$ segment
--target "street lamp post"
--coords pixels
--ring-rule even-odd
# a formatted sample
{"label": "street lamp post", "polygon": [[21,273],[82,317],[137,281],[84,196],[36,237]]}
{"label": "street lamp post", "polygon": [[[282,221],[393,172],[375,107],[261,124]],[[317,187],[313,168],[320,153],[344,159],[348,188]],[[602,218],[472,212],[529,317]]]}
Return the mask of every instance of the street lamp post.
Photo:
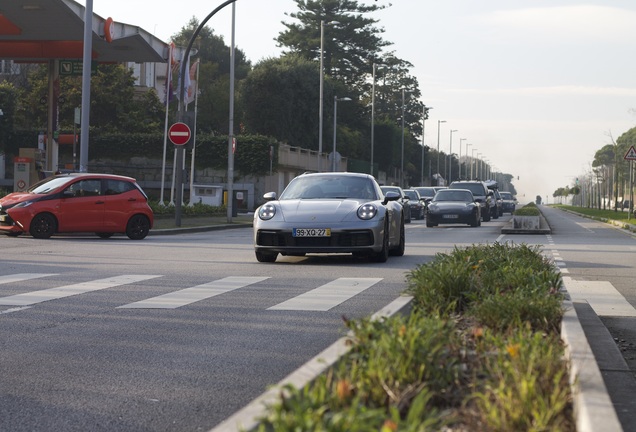
{"label": "street lamp post", "polygon": [[405,121],[404,117],[405,109],[405,89],[402,89],[402,104],[401,127],[401,160],[400,183],[400,187],[404,187],[404,127]]}
{"label": "street lamp post", "polygon": [[483,175],[482,170],[481,159],[483,155],[483,154],[478,152],[477,155],[476,169],[477,177],[478,179],[482,180]]}
{"label": "street lamp post", "polygon": [[324,26],[332,23],[337,24],[337,21],[327,21],[321,20],[320,25],[320,61],[319,100],[319,127],[318,150],[318,172],[322,172],[322,160],[323,138],[323,118],[324,112],[323,108],[324,90]]}
{"label": "street lamp post", "polygon": [[463,179],[462,178],[461,161],[461,159],[462,141],[464,141],[467,139],[465,138],[460,138],[459,153],[459,161],[458,165],[459,169],[459,180]]}
{"label": "street lamp post", "polygon": [[323,131],[323,105],[324,83],[324,24],[324,20],[321,20],[320,25],[320,62],[319,99],[319,121],[318,154],[318,164],[317,171],[321,173],[322,165],[322,153]]}
{"label": "street lamp post", "polygon": [[375,95],[376,71],[376,63],[373,63],[372,72],[372,88],[371,111],[371,144],[370,167],[370,173],[373,177],[374,173],[374,117]]}
{"label": "street lamp post", "polygon": [[[233,129],[233,111],[234,107],[233,103],[234,93],[234,47],[235,11],[233,3],[232,16],[232,44],[230,54],[231,58],[230,69],[230,105],[228,143],[228,161],[227,180],[228,193],[227,216],[228,222],[231,222],[233,208],[232,203],[233,189],[234,161],[232,151]],[[176,192],[175,203],[175,226],[180,227],[181,223],[182,190],[183,182],[183,173],[184,155],[185,149],[181,147],[175,150],[176,154],[175,175]],[[209,20],[213,16],[220,10],[236,0],[227,0],[213,10],[199,25],[189,40],[187,47],[182,57],[181,67],[181,76],[185,78],[186,70],[186,60],[189,56],[191,50],[195,40],[201,30]],[[184,109],[185,79],[182,79],[179,88],[178,121],[183,121],[184,117]],[[82,120],[85,124],[86,117],[82,115]],[[85,69],[88,62],[84,62]],[[83,148],[79,147],[82,153]]]}
{"label": "street lamp post", "polygon": [[336,173],[337,157],[336,158],[337,151],[336,133],[337,129],[337,101],[350,101],[351,99],[347,97],[339,98],[336,96],[334,96],[334,113],[333,136],[333,143],[332,166],[332,171]]}
{"label": "street lamp post", "polygon": [[457,132],[457,130],[450,130],[450,145],[448,159],[448,179],[449,185],[452,180],[452,136],[454,132]]}
{"label": "street lamp post", "polygon": [[420,186],[424,186],[424,164],[425,142],[425,122],[428,116],[428,110],[434,108],[432,107],[426,107],[424,104],[423,109],[423,116],[422,123],[423,129],[422,134],[422,138],[421,161],[421,173]]}
{"label": "street lamp post", "polygon": [[440,154],[440,124],[447,122],[444,120],[438,120],[438,127],[437,148],[437,173],[436,173],[438,177],[437,180],[436,185],[439,185],[440,165],[439,166]]}
{"label": "street lamp post", "polygon": [[467,180],[470,180],[468,172],[468,164],[467,164],[469,159],[468,152],[468,147],[472,145],[473,144],[466,143],[466,156],[467,162],[465,168],[465,175]]}

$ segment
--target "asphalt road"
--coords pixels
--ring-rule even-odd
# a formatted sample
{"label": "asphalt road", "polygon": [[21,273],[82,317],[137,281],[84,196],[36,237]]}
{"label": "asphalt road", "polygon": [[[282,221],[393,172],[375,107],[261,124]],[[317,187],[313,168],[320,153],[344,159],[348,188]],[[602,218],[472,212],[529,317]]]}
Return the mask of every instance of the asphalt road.
{"label": "asphalt road", "polygon": [[[594,253],[595,237],[586,229],[570,231],[588,222],[569,222],[567,216],[553,235],[501,236],[500,231],[509,215],[474,228],[459,226],[427,228],[422,220],[407,225],[407,248],[405,257],[392,257],[384,265],[344,256],[280,257],[274,265],[255,262],[250,228],[150,237],[138,242],[119,236],[104,240],[88,236],[62,236],[43,241],[28,237],[2,238],[3,259],[0,275],[0,430],[23,431],[57,430],[72,431],[188,431],[209,430],[332,343],[345,332],[341,319],[367,316],[387,305],[405,289],[407,272],[430,259],[437,253],[472,244],[500,241],[555,246],[561,251],[572,277],[607,276],[632,304],[636,296],[628,281],[635,271],[628,252],[636,245],[633,239],[613,230],[617,237],[597,236],[602,253]],[[599,270],[598,255],[606,254],[621,271]],[[333,292],[348,293],[345,297],[333,300]]]}

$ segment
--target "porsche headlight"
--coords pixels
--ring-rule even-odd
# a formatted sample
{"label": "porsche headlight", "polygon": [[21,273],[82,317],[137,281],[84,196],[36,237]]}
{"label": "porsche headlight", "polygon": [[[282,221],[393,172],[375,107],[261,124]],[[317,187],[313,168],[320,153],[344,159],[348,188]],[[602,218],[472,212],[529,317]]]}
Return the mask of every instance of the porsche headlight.
{"label": "porsche headlight", "polygon": [[429,212],[434,212],[438,211],[438,208],[436,204],[429,204],[428,209]]}
{"label": "porsche headlight", "polygon": [[364,204],[358,208],[357,214],[360,219],[365,220],[369,220],[375,217],[377,213],[377,207],[373,204]]}
{"label": "porsche headlight", "polygon": [[268,220],[274,217],[276,213],[276,207],[272,204],[265,204],[260,207],[258,214],[260,219],[264,220]]}

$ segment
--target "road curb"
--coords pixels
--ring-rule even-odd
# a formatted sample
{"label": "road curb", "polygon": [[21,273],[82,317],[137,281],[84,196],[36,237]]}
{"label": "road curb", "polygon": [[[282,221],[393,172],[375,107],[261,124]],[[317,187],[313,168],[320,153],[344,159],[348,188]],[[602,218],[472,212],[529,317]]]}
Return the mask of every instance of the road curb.
{"label": "road curb", "polygon": [[[612,402],[596,359],[593,353],[580,320],[575,303],[588,303],[586,302],[572,302],[567,291],[567,281],[564,280],[566,299],[563,303],[565,312],[561,323],[561,337],[565,345],[566,355],[569,362],[569,373],[577,432],[619,432],[623,430]],[[603,343],[610,344],[616,349],[615,345],[608,332],[608,339]],[[607,332],[602,323],[598,319],[599,325]]]}
{"label": "road curb", "polygon": [[229,229],[246,228],[252,228],[252,224],[226,224],[222,225],[217,225],[194,227],[179,227],[163,229],[154,230],[150,230],[148,235],[151,236],[170,235],[186,233],[195,233]]}

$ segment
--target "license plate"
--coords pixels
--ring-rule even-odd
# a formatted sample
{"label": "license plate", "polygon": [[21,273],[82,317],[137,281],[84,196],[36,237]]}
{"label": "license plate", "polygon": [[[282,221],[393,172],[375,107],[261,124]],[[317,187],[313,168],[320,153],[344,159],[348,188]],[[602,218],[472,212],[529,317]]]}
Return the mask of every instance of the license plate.
{"label": "license plate", "polygon": [[6,222],[7,220],[7,215],[0,215],[0,222]]}
{"label": "license plate", "polygon": [[330,237],[331,233],[331,228],[293,228],[293,237]]}
{"label": "license plate", "polygon": [[444,217],[442,218],[449,219],[457,219],[458,217],[458,215],[454,214],[447,214],[442,216]]}

